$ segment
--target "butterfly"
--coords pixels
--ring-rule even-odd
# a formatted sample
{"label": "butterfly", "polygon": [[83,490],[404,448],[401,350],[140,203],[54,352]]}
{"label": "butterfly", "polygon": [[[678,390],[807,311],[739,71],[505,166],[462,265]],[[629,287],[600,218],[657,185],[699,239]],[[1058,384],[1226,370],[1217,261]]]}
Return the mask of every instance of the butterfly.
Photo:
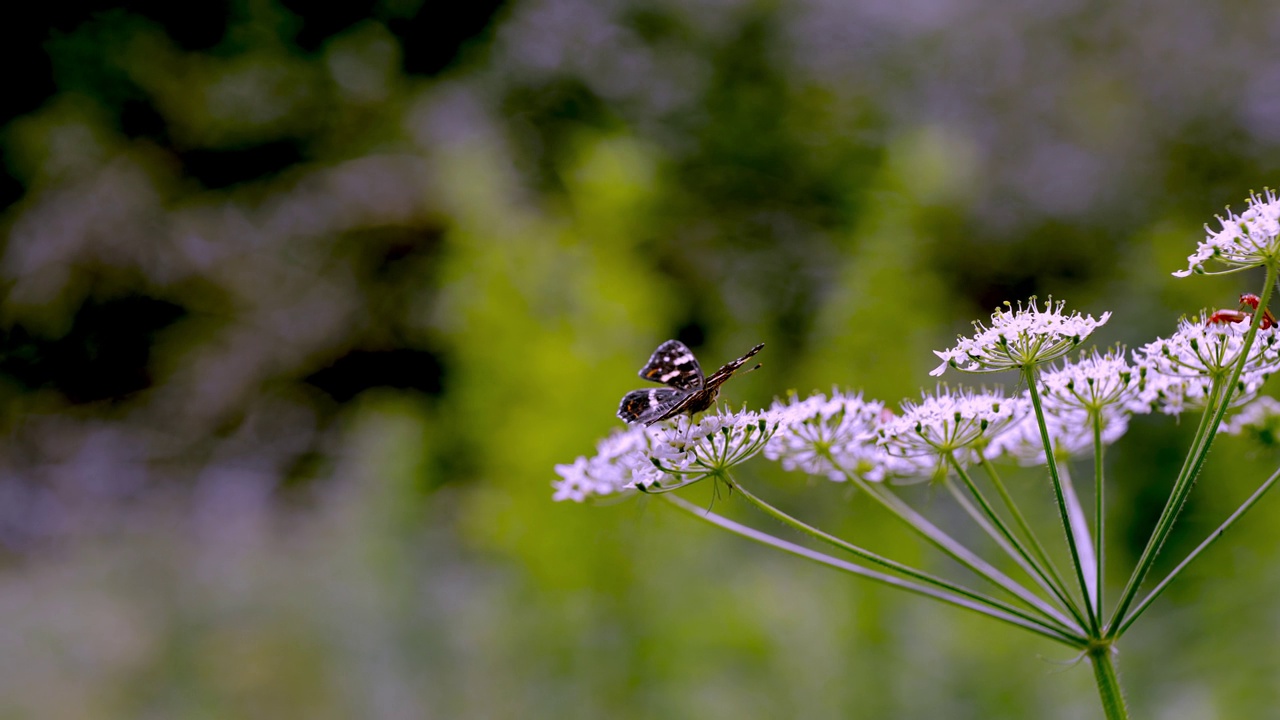
{"label": "butterfly", "polygon": [[666,385],[668,387],[634,390],[622,397],[617,416],[628,423],[642,423],[649,425],[686,413],[690,415],[706,410],[715,402],[720,388],[738,369],[763,348],[764,344],[758,344],[741,357],[724,365],[709,377],[705,377],[697,360],[688,347],[678,340],[669,340],[659,345],[639,374],[641,378]]}

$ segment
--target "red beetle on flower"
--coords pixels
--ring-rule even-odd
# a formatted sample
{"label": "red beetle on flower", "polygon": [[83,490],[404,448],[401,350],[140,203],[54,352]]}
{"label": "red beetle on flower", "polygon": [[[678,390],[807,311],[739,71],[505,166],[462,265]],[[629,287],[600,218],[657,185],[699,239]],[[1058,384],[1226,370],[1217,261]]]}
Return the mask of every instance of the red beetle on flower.
{"label": "red beetle on flower", "polygon": [[[1257,295],[1247,293],[1240,295],[1240,310],[1217,310],[1208,319],[1206,324],[1221,323],[1239,323],[1251,317],[1252,313],[1243,312],[1246,305],[1255,311],[1259,308],[1260,300]],[[1264,310],[1262,319],[1259,324],[1259,330],[1266,330],[1279,325],[1275,316],[1268,310]]]}

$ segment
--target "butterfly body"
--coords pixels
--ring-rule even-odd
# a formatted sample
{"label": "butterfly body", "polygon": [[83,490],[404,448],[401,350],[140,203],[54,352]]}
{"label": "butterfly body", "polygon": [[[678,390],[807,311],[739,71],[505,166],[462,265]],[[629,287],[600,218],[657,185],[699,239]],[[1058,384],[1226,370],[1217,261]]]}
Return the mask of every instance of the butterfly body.
{"label": "butterfly body", "polygon": [[720,388],[738,369],[763,348],[763,343],[754,347],[741,357],[724,365],[709,377],[704,375],[696,358],[686,345],[676,340],[668,340],[657,348],[639,374],[641,378],[662,384],[667,387],[631,391],[623,397],[618,410],[618,417],[629,423],[642,423],[649,425],[682,414],[692,414],[706,410],[714,404]]}

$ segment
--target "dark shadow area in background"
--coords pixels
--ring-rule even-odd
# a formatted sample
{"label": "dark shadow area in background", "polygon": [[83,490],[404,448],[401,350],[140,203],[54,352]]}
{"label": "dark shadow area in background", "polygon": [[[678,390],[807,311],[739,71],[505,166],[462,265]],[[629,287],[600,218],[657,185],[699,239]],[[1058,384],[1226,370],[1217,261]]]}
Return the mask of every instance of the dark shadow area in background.
{"label": "dark shadow area in background", "polygon": [[[92,63],[61,79],[49,54],[49,46],[97,21],[104,29],[136,23],[140,17],[161,27],[171,41],[187,52],[215,52],[229,43],[228,28],[244,21],[245,10],[237,3],[215,2],[186,5],[158,2],[120,2],[36,3],[0,26],[0,59],[20,72],[11,77],[0,111],[0,125],[35,111],[61,91],[60,82],[71,82],[116,118],[120,132],[130,138],[148,138],[175,154],[185,174],[207,188],[226,188],[275,175],[308,160],[306,138],[293,137],[240,147],[210,148],[176,148],[168,135],[165,118],[145,94],[104,58],[71,58]],[[136,295],[103,301],[89,300],[78,310],[69,331],[63,337],[39,337],[20,325],[5,329],[0,345],[0,375],[20,394],[53,388],[74,404],[121,399],[152,386],[149,365],[155,334],[188,315],[184,307],[155,298]],[[429,3],[403,4],[398,14],[380,1],[323,6],[294,2],[279,5],[292,15],[293,42],[307,53],[319,53],[330,38],[368,20],[383,22],[401,42],[405,72],[417,75],[435,75],[455,66],[468,47],[486,40],[504,2],[490,0],[451,7],[447,13]],[[383,351],[354,350],[305,380],[340,402],[349,401],[363,390],[379,386],[412,389],[435,396],[441,390],[442,366],[435,354],[419,349],[395,347]],[[19,201],[26,191],[22,181],[7,172],[0,173],[0,208]],[[394,245],[375,263],[374,272],[381,272],[413,249]]]}
{"label": "dark shadow area in background", "polygon": [[[0,29],[0,62],[12,70],[0,108],[0,127],[38,109],[57,93],[65,90],[48,51],[51,41],[65,38],[88,23],[115,16],[123,24],[135,15],[160,26],[171,41],[187,52],[215,52],[228,42],[227,28],[247,14],[239,4],[222,1],[192,4],[153,2],[38,3],[23,7],[22,17],[9,17]],[[403,3],[393,10],[389,2],[367,2],[324,5],[296,2],[280,3],[280,7],[293,15],[291,23],[281,23],[294,34],[290,40],[306,53],[318,53],[329,39],[364,21],[382,22],[400,41],[404,72],[413,75],[436,75],[454,66],[471,46],[486,41],[504,3],[498,0],[451,5],[445,13],[432,3]],[[120,131],[128,137],[149,137],[181,156],[184,167],[208,187],[218,188],[277,173],[305,158],[299,139],[215,150],[174,149],[166,133],[164,119],[140,90],[102,59],[83,58],[77,73],[84,71],[99,79],[78,89],[116,115]],[[0,209],[19,201],[27,189],[21,180],[8,172],[0,173]]]}
{"label": "dark shadow area in background", "polygon": [[183,306],[143,295],[104,300],[88,300],[77,311],[69,331],[61,337],[45,338],[33,334],[20,325],[6,331],[0,340],[0,377],[8,379],[23,393],[53,388],[74,405],[123,398],[153,385],[149,365],[155,335],[188,315]]}
{"label": "dark shadow area in background", "polygon": [[435,354],[425,350],[404,348],[388,350],[352,350],[322,369],[306,377],[304,381],[325,393],[340,403],[348,402],[364,391],[377,387],[415,390],[428,395],[439,395],[442,389],[443,367]]}

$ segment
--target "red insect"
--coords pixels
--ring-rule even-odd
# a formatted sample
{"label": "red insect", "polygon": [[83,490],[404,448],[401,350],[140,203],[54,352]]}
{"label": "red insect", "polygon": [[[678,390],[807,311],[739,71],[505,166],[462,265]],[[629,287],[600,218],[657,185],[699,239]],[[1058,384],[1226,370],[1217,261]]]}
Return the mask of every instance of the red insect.
{"label": "red insect", "polygon": [[[1243,312],[1246,305],[1256,311],[1260,304],[1260,299],[1255,294],[1245,293],[1240,296],[1240,310],[1216,310],[1208,319],[1207,324],[1218,323],[1238,323],[1250,318],[1252,313]],[[1262,319],[1259,324],[1259,330],[1266,330],[1280,325],[1275,316],[1268,310],[1264,310]]]}

